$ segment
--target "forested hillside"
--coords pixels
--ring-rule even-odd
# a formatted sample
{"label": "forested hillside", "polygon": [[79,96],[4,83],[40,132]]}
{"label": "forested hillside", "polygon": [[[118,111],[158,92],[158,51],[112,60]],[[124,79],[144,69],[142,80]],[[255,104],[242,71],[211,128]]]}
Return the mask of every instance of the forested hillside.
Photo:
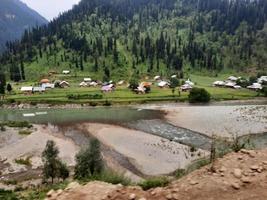
{"label": "forested hillside", "polygon": [[16,39],[20,39],[20,38],[24,32],[24,30],[37,25],[42,25],[48,22],[47,21],[46,19],[45,19],[36,12],[28,7],[27,6],[27,5],[18,0],[0,0],[0,52],[4,50],[5,45],[6,41],[14,40]]}
{"label": "forested hillside", "polygon": [[26,31],[20,42],[12,42],[7,45],[8,50],[1,57],[1,68],[9,75],[11,80],[18,81],[24,79],[34,79],[46,74],[50,70],[59,71],[67,68],[76,73],[89,72],[96,77],[107,81],[111,77],[130,77],[134,74],[141,76],[153,74],[167,75],[177,71],[181,72],[186,70],[197,71],[212,71],[219,72],[223,70],[231,70],[253,72],[267,70],[267,0],[262,0],[82,0],[79,4],[47,25],[34,28],[30,31]]}

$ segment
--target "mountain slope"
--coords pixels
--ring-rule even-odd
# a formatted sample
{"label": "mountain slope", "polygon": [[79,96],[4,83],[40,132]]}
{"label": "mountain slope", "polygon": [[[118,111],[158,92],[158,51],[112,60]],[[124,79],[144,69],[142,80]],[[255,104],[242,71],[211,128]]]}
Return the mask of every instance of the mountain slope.
{"label": "mountain slope", "polygon": [[45,19],[36,12],[28,7],[27,6],[27,5],[18,0],[0,0],[0,51],[3,50],[6,41],[17,39],[19,39],[24,32],[24,30],[37,25],[42,25],[48,22],[47,21],[46,19]]}
{"label": "mountain slope", "polygon": [[61,71],[63,69],[69,69],[78,73],[88,72],[96,78],[105,80],[124,77],[141,76],[156,74],[166,75],[179,72],[182,76],[182,72],[199,71],[219,72],[223,70],[246,71],[252,72],[265,71],[267,66],[267,14],[267,4],[266,0],[177,0],[82,0],[79,4],[46,26],[35,28],[30,32],[26,32],[20,42],[10,43],[7,50],[0,61],[12,80],[18,81],[25,78],[34,79],[47,75],[49,70]]}

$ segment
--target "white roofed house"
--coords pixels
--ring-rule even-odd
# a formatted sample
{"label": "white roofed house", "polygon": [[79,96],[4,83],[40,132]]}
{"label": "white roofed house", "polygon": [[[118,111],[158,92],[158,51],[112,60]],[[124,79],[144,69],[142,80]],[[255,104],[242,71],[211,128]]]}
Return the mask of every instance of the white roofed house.
{"label": "white roofed house", "polygon": [[54,89],[55,88],[55,84],[47,83],[43,83],[41,86],[42,88],[47,89]]}
{"label": "white roofed house", "polygon": [[238,78],[234,76],[230,76],[229,78],[228,76],[228,80],[234,82],[235,82],[240,78]]}
{"label": "white roofed house", "polygon": [[185,84],[187,84],[193,86],[195,85],[192,81],[191,82],[189,78],[186,82],[185,80]]}
{"label": "white roofed house", "polygon": [[68,70],[64,70],[63,69],[62,74],[70,74],[70,71]]}
{"label": "white roofed house", "polygon": [[159,88],[160,87],[161,88],[169,86],[168,82],[164,81],[162,81],[157,84]]}
{"label": "white roofed house", "polygon": [[93,80],[90,78],[84,78],[84,80],[82,81],[87,82],[91,82]]}
{"label": "white roofed house", "polygon": [[214,83],[213,81],[213,86],[216,86],[221,87],[225,86],[226,83],[223,81],[215,81]]}
{"label": "white roofed house", "polygon": [[41,87],[33,87],[32,92],[35,93],[41,93],[45,92],[45,88]]}
{"label": "white roofed house", "polygon": [[189,84],[185,84],[180,87],[181,91],[190,91],[193,87]]}
{"label": "white roofed house", "polygon": [[22,87],[21,87],[20,91],[24,93],[25,94],[32,94],[33,90],[33,87],[31,86],[24,86]]}
{"label": "white roofed house", "polygon": [[246,88],[249,88],[247,89],[255,90],[258,91],[256,90],[261,90],[263,88],[261,84],[259,83],[254,83]]}
{"label": "white roofed house", "polygon": [[267,76],[260,76],[262,77],[258,78],[257,82],[260,84],[267,84]]}
{"label": "white roofed house", "polygon": [[225,86],[228,87],[233,88],[237,85],[236,82],[231,81],[227,81],[229,82],[226,82]]}
{"label": "white roofed house", "polygon": [[83,81],[78,85],[81,87],[87,87],[88,85],[89,84]]}
{"label": "white roofed house", "polygon": [[60,87],[63,88],[70,87],[70,84],[66,81],[61,81],[59,84]]}
{"label": "white roofed house", "polygon": [[154,79],[155,81],[160,80],[161,77],[159,76],[155,76]]}

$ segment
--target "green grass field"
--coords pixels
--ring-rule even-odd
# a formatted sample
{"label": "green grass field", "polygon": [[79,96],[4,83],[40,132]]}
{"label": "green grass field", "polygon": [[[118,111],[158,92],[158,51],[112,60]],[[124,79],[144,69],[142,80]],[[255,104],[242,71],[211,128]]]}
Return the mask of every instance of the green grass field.
{"label": "green grass field", "polygon": [[[178,87],[175,91],[174,96],[170,88],[164,88],[162,89],[158,87],[153,85],[151,88],[151,93],[147,94],[136,94],[129,90],[126,85],[117,87],[115,91],[110,93],[103,93],[103,99],[83,99],[75,100],[66,98],[68,94],[101,94],[100,86],[96,87],[91,87],[81,88],[77,85],[83,80],[81,76],[68,76],[58,75],[52,79],[58,79],[65,80],[69,82],[71,86],[68,88],[62,89],[58,88],[49,90],[42,94],[36,93],[32,95],[26,95],[20,92],[19,88],[22,86],[27,86],[35,84],[34,82],[26,82],[12,85],[15,93],[6,96],[7,103],[8,102],[42,103],[60,104],[63,103],[97,103],[97,105],[101,105],[107,101],[113,104],[120,104],[143,103],[159,101],[186,101],[188,97],[188,92],[181,92],[180,97],[178,93]],[[258,96],[259,93],[245,89],[235,90],[237,89],[221,88],[213,87],[212,84],[215,80],[224,80],[229,74],[225,74],[218,77],[211,77],[192,74],[193,75],[188,76],[196,83],[196,87],[204,88],[209,91],[213,100],[229,100],[250,99]]]}

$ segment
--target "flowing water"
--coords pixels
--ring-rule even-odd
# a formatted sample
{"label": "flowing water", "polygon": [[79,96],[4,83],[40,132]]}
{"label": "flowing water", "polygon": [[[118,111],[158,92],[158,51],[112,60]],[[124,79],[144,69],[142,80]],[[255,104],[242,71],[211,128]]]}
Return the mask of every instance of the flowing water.
{"label": "flowing water", "polygon": [[[84,145],[87,141],[87,136],[79,130],[72,128],[72,125],[76,125],[83,122],[94,122],[116,124],[126,127],[139,130],[184,144],[207,150],[210,148],[211,138],[194,131],[174,126],[168,123],[164,119],[164,115],[161,111],[146,109],[141,109],[126,107],[101,107],[99,108],[61,109],[28,109],[18,110],[2,109],[0,112],[0,121],[27,121],[38,124],[52,124],[61,127],[65,127],[64,131],[64,135],[74,140],[78,145]],[[260,148],[267,147],[267,133],[250,136],[250,141],[254,146],[256,148]]]}

